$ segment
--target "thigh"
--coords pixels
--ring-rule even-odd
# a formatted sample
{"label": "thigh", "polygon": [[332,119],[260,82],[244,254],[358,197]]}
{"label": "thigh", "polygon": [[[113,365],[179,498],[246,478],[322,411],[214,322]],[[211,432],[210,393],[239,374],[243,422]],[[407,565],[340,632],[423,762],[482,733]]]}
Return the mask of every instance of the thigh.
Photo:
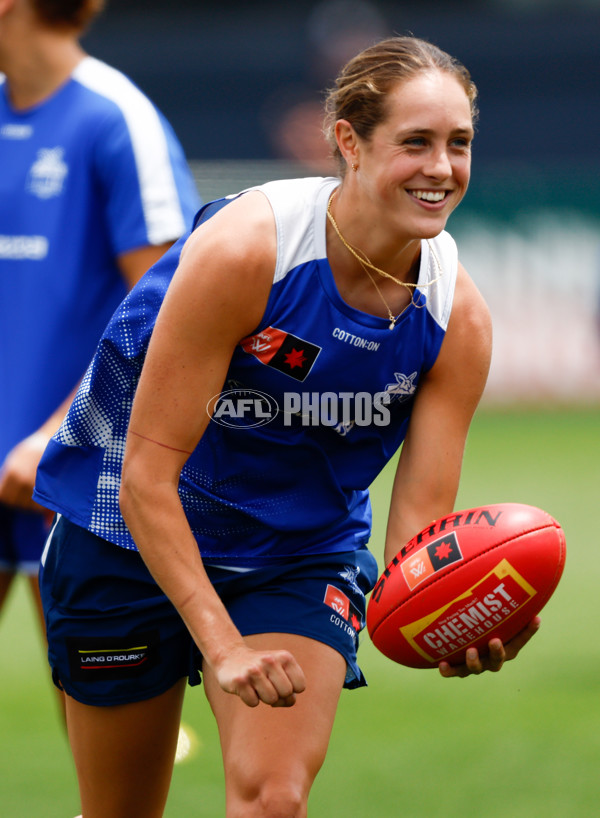
{"label": "thigh", "polygon": [[282,564],[253,570],[242,575],[208,566],[207,570],[234,623],[243,636],[268,633],[294,634],[318,641],[338,651],[346,660],[345,688],[360,687],[366,683],[357,661],[359,635],[365,624],[366,614],[366,596],[372,588],[377,577],[377,563],[372,554],[365,548],[357,551],[302,557]]}
{"label": "thigh", "polygon": [[40,578],[53,680],[71,697],[84,704],[101,707],[127,704],[156,697],[168,690],[181,678],[193,673],[191,638],[176,610],[155,583],[137,552],[129,551],[107,542],[61,518],[54,528],[43,562]]}
{"label": "thigh", "polygon": [[67,695],[66,704],[68,733],[78,777],[84,818],[160,818],[163,814],[171,778],[176,749],[185,684],[185,680],[181,680],[162,695],[142,702],[110,707],[87,706]]}
{"label": "thigh", "polygon": [[[261,649],[286,649],[293,653],[306,675],[306,690],[297,697],[296,705],[289,708],[272,708],[262,704],[254,708],[247,707],[236,697],[221,690],[209,666],[204,668],[205,691],[217,721],[222,747],[227,791],[228,809],[237,814],[236,806],[260,800],[266,790],[280,789],[295,790],[305,804],[311,786],[324,760],[346,671],[346,663],[342,655],[330,646],[309,638],[295,634],[272,633],[249,636],[244,639],[251,646]],[[240,807],[239,814],[246,814]]]}

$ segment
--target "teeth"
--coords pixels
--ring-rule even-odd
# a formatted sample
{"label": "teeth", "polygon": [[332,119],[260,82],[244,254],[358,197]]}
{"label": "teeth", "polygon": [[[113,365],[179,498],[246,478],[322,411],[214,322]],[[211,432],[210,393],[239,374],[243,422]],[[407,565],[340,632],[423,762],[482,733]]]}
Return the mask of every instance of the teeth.
{"label": "teeth", "polygon": [[412,191],[412,193],[416,198],[425,200],[431,202],[438,202],[444,199],[446,194],[445,191],[440,191],[436,192],[432,191]]}

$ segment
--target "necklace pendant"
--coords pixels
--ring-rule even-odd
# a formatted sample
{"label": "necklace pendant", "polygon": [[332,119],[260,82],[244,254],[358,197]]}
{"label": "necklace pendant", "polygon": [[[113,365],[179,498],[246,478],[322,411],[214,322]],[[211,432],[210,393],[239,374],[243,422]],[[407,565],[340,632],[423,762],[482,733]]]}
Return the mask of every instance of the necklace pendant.
{"label": "necklace pendant", "polygon": [[395,320],[393,317],[389,325],[389,330],[393,330],[395,327]]}

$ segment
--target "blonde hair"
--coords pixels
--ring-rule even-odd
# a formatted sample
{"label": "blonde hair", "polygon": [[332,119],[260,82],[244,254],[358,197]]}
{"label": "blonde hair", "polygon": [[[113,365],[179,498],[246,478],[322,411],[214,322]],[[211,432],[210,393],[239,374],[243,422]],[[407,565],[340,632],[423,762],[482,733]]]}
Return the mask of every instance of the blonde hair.
{"label": "blonde hair", "polygon": [[328,92],[325,103],[324,133],[343,176],[347,168],[335,139],[335,125],[338,119],[347,119],[361,139],[368,141],[373,131],[387,116],[386,104],[388,92],[399,83],[412,78],[420,73],[435,70],[447,72],[456,78],[463,88],[470,104],[473,123],[477,120],[478,112],[476,104],[477,90],[468,71],[459,61],[437,47],[416,37],[405,36],[385,39],[363,50],[343,67],[332,89]]}

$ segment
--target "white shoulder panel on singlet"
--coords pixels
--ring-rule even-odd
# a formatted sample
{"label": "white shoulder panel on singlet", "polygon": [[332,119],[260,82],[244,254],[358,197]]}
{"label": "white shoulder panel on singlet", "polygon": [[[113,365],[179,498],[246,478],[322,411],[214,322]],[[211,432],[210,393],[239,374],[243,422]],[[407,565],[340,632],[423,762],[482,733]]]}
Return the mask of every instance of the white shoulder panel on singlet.
{"label": "white shoulder panel on singlet", "polygon": [[148,237],[151,244],[160,244],[184,233],[186,226],[179,202],[179,198],[170,160],[166,135],[157,111],[149,99],[121,72],[105,63],[92,57],[86,57],[74,70],[72,77],[82,85],[111,101],[120,109],[130,135],[133,150],[136,158],[142,203],[147,224]]}
{"label": "white shoulder panel on singlet", "polygon": [[324,222],[328,198],[333,189],[339,185],[339,179],[332,177],[310,177],[291,180],[276,181],[267,183],[258,188],[266,195],[274,212],[277,234],[277,259],[274,282],[280,281],[293,268],[306,261],[326,256],[326,247],[324,241]]}
{"label": "white shoulder panel on singlet", "polygon": [[434,319],[442,329],[446,330],[451,312],[458,268],[458,253],[455,241],[447,232],[443,231],[432,240],[422,240],[421,245],[422,257],[419,278],[419,284],[422,292],[427,296],[427,309]]}
{"label": "white shoulder panel on singlet", "polygon": [[[326,257],[325,224],[327,205],[330,195],[340,182],[336,177],[317,177],[269,182],[259,188],[268,198],[275,215],[278,253],[274,282],[280,281],[290,270],[308,260]],[[453,238],[443,230],[436,238],[421,241],[422,256],[419,275],[419,285],[427,300],[427,309],[441,328],[446,329],[451,311],[457,272],[457,249]]]}

